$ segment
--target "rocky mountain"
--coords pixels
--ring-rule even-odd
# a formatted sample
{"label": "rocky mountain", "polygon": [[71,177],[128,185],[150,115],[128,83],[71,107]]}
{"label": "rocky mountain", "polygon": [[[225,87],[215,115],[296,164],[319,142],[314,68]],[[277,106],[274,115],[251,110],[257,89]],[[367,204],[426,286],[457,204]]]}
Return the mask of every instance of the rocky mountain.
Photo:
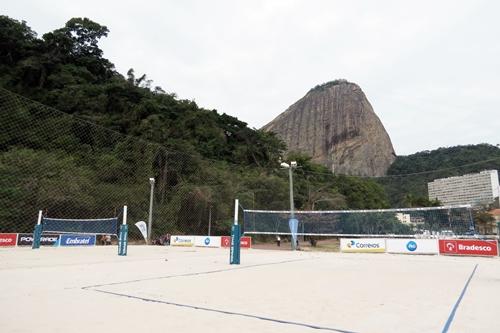
{"label": "rocky mountain", "polygon": [[299,100],[263,128],[264,130],[276,133],[287,145],[289,151],[299,151],[312,156],[313,160],[330,168],[336,173],[343,174],[365,176],[379,176],[384,175],[396,156],[389,136],[360,87],[345,80],[336,80],[315,87]]}

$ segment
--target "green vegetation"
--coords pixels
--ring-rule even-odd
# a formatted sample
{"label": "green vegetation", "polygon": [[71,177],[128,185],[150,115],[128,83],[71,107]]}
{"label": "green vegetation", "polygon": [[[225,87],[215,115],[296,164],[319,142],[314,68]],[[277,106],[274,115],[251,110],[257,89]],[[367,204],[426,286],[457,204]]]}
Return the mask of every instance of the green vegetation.
{"label": "green vegetation", "polygon": [[487,144],[479,144],[475,145],[459,146],[448,148],[441,148],[431,151],[426,151],[406,156],[399,156],[391,166],[388,171],[387,177],[379,179],[379,183],[383,185],[391,203],[391,206],[398,207],[431,206],[439,205],[439,202],[430,202],[427,198],[427,183],[435,179],[461,175],[494,169],[500,170],[500,148]]}
{"label": "green vegetation", "polygon": [[273,134],[248,128],[244,122],[225,114],[220,115],[214,110],[208,110],[198,107],[194,101],[176,99],[175,94],[166,94],[161,87],[151,88],[152,82],[143,75],[136,79],[133,69],[129,70],[127,79],[116,72],[112,63],[103,57],[103,53],[98,46],[98,40],[108,35],[108,29],[88,19],[74,18],[68,21],[64,27],[43,35],[41,39],[23,22],[18,22],[1,15],[0,20],[0,73],[0,86],[55,108],[125,134],[138,136],[150,141],[157,142],[175,150],[184,150],[188,146],[204,157],[242,164],[260,166],[270,166],[286,147]]}
{"label": "green vegetation", "polygon": [[460,175],[464,173],[471,173],[489,169],[496,169],[500,168],[500,148],[489,144],[479,144],[475,145],[458,146],[447,148],[441,148],[431,151],[425,151],[406,156],[399,156],[391,166],[388,171],[388,175],[393,175],[410,174],[427,172],[437,170],[448,169],[450,170],[444,170],[448,176],[453,176]]}

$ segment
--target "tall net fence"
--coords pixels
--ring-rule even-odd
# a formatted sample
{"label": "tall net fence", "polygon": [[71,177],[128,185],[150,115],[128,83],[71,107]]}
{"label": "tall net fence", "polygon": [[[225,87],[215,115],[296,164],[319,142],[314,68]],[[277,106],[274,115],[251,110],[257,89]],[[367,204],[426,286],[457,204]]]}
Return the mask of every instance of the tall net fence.
{"label": "tall net fence", "polygon": [[[375,236],[379,235],[386,236],[409,236],[420,235],[424,236],[439,235],[470,235],[475,229],[470,205],[457,206],[399,209],[357,210],[331,211],[298,211],[293,213],[298,221],[297,235],[312,236]],[[290,235],[290,211],[244,210],[244,233],[249,234],[261,234]]]}
{"label": "tall net fence", "polygon": [[[0,232],[31,233],[40,209],[46,218],[61,219],[99,219],[119,216],[124,205],[128,205],[128,220],[131,242],[143,243],[139,229],[131,225],[139,221],[148,221],[151,189],[149,178],[154,178],[152,240],[167,234],[195,234],[228,235],[231,229],[234,199],[238,198],[245,209],[245,232],[287,233],[288,227],[289,187],[287,170],[274,167],[235,165],[225,161],[208,160],[192,150],[175,151],[164,145],[143,140],[137,136],[126,136],[119,131],[120,115],[106,127],[95,124],[104,120],[80,113],[78,117],[41,104],[0,88]],[[299,232],[315,234],[400,234],[449,230],[459,235],[467,231],[472,219],[477,232],[495,235],[499,230],[493,220],[477,219],[474,212],[457,209],[393,211],[389,212],[379,211],[354,213],[343,210],[364,210],[374,208],[421,207],[421,199],[427,197],[427,183],[434,179],[491,169],[500,170],[500,149],[487,147],[491,151],[492,158],[457,167],[377,178],[365,178],[335,175],[327,170],[319,170],[298,160],[299,167],[293,171],[295,208],[304,211],[328,211],[324,213],[299,213]],[[398,213],[410,215],[411,225],[402,221]],[[256,209],[277,212],[273,213],[257,213]]]}
{"label": "tall net fence", "polygon": [[[166,234],[207,234],[210,222],[212,234],[229,234],[232,214],[232,200],[236,195],[228,179],[221,181],[219,176],[204,172],[204,166],[207,162],[195,155],[171,151],[160,145],[122,134],[14,94],[0,88],[0,232],[31,233],[36,222],[38,211],[43,210],[45,217],[67,219],[93,219],[119,216],[124,205],[128,205],[129,210],[128,223],[132,224],[140,220],[148,221],[150,198],[150,176],[155,178],[153,201],[153,221],[152,240]],[[130,240],[141,241],[142,237],[138,229],[130,227]]]}

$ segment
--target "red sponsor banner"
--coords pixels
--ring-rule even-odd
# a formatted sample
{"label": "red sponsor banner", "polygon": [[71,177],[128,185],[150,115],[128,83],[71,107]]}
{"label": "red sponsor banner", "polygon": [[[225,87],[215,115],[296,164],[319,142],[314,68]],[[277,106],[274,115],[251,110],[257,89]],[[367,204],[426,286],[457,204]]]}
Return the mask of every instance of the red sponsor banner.
{"label": "red sponsor banner", "polygon": [[498,256],[498,244],[496,240],[456,240],[439,240],[439,248],[440,254],[457,255],[485,256]]}
{"label": "red sponsor banner", "polygon": [[240,243],[241,248],[251,248],[251,237],[242,237],[241,236]]}
{"label": "red sponsor banner", "polygon": [[231,243],[231,237],[229,236],[222,236],[221,239],[221,246],[224,247],[230,247]]}
{"label": "red sponsor banner", "polygon": [[[244,236],[246,237],[240,237],[240,247],[243,248],[251,248],[251,237]],[[231,237],[229,236],[222,236],[221,239],[221,246],[224,247],[230,247],[231,243]]]}
{"label": "red sponsor banner", "polygon": [[15,233],[1,233],[0,236],[0,247],[2,247],[15,246],[17,243],[17,234]]}

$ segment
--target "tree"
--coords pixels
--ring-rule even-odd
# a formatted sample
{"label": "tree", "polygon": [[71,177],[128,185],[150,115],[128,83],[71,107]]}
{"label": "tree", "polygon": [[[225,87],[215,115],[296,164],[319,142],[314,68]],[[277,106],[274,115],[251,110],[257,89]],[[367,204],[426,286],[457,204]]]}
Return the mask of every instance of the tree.
{"label": "tree", "polygon": [[488,213],[487,207],[480,207],[482,208],[475,209],[473,212],[473,217],[475,224],[476,227],[480,234],[492,234],[494,229],[495,229],[495,219],[492,215]]}
{"label": "tree", "polygon": [[65,25],[65,27],[58,29],[53,32],[44,35],[43,38],[49,43],[74,56],[90,56],[100,58],[103,54],[102,50],[98,47],[98,41],[103,37],[107,37],[109,31],[107,27],[99,24],[87,18],[71,18]]}
{"label": "tree", "polygon": [[3,64],[11,66],[27,55],[30,55],[37,43],[37,34],[27,25],[25,21],[20,22],[3,15],[0,15],[0,64]]}
{"label": "tree", "polygon": [[441,206],[441,202],[437,199],[428,199],[427,197],[423,196],[416,196],[411,193],[408,193],[405,197],[405,202],[406,206],[411,208],[416,207],[436,207]]}

